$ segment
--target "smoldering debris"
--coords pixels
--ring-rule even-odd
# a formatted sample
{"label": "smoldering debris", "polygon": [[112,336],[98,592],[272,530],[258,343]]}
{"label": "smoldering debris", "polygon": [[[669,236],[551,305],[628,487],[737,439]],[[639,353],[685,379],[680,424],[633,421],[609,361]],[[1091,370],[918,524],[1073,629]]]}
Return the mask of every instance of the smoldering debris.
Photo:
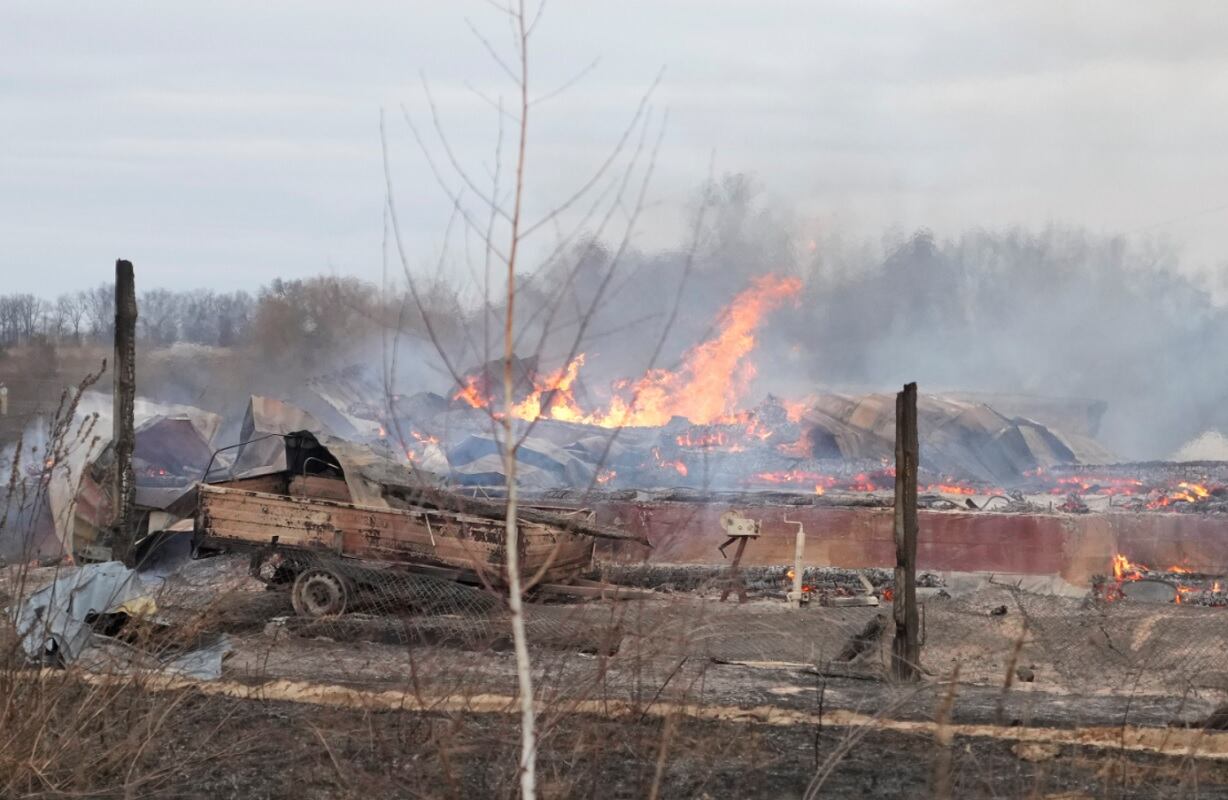
{"label": "smoldering debris", "polygon": [[217,679],[221,674],[222,662],[232,648],[225,635],[185,647],[164,633],[173,627],[159,615],[156,585],[150,585],[135,571],[118,562],[104,562],[75,567],[62,567],[47,585],[22,595],[4,613],[13,627],[27,662],[37,665],[63,667],[74,663],[95,669],[154,670],[201,680]]}

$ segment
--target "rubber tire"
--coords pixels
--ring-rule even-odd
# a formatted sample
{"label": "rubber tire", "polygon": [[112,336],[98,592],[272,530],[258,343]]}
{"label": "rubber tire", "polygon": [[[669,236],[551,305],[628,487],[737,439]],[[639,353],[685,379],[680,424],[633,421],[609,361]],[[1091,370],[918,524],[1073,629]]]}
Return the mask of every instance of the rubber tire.
{"label": "rubber tire", "polygon": [[327,569],[313,568],[301,572],[295,580],[291,594],[292,605],[299,616],[313,618],[343,615],[348,604],[350,592],[348,582],[342,577]]}

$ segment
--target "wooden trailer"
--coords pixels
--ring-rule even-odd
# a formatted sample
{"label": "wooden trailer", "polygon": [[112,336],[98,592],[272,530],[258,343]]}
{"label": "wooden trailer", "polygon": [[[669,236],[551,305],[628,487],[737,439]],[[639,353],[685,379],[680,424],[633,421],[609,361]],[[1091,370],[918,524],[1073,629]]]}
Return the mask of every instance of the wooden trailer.
{"label": "wooden trailer", "polygon": [[[252,573],[271,583],[292,583],[293,602],[300,614],[315,616],[342,613],[365,582],[389,575],[388,570],[418,572],[495,587],[506,586],[507,536],[503,503],[460,495],[420,481],[361,450],[333,439],[322,443],[306,432],[287,437],[286,469],[213,483],[199,483],[190,501],[196,550],[245,550],[253,554]],[[596,538],[639,539],[633,535],[596,524],[592,513],[583,509],[548,509],[529,506],[518,512],[518,551],[522,583],[528,588],[580,583],[583,591],[602,591],[580,577],[591,568]]]}
{"label": "wooden trailer", "polygon": [[[498,585],[506,582],[506,530],[503,521],[457,512],[423,508],[408,510],[370,507],[336,500],[299,497],[213,485],[199,486],[195,531],[204,547],[287,548],[337,557],[406,564],[438,565],[467,571]],[[522,575],[546,583],[561,583],[590,568],[594,546],[593,537],[552,525],[523,520],[519,524],[519,551]]]}

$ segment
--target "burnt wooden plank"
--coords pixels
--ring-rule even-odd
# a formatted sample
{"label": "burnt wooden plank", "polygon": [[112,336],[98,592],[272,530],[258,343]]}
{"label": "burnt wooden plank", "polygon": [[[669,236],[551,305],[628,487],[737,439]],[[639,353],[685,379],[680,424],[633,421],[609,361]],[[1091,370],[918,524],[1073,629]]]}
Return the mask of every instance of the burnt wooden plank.
{"label": "burnt wooden plank", "polygon": [[[275,537],[280,545],[332,551],[350,557],[392,561],[425,560],[457,567],[479,569],[503,576],[505,534],[502,524],[485,518],[428,509],[414,510],[380,509],[321,499],[293,498],[245,490],[202,485],[199,498],[198,531],[212,538],[252,544],[267,544]],[[523,571],[531,575],[545,567],[545,574],[551,581],[573,576],[591,564],[593,544],[591,539],[529,522],[521,546]]]}
{"label": "burnt wooden plank", "polygon": [[341,479],[310,475],[308,476],[295,476],[289,483],[288,492],[292,497],[325,499],[343,502],[351,502],[353,498],[345,481]]}
{"label": "burnt wooden plank", "polygon": [[276,494],[286,494],[288,487],[288,478],[285,472],[275,472],[267,474],[215,482],[208,485],[215,488],[240,490]]}

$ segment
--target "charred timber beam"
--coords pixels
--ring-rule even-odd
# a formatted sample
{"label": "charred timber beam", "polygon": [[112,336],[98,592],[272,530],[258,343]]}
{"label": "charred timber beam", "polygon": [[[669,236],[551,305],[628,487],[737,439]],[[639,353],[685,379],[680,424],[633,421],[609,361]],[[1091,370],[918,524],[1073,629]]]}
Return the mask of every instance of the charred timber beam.
{"label": "charred timber beam", "polygon": [[[506,509],[505,503],[461,496],[451,492],[425,487],[389,487],[385,488],[401,495],[401,499],[412,505],[452,512],[470,514],[495,520],[502,520]],[[631,542],[651,548],[651,544],[646,537],[608,526],[554,512],[523,506],[518,506],[517,517],[522,520],[555,527],[570,533],[611,540]]]}
{"label": "charred timber beam", "polygon": [[896,415],[894,534],[896,553],[893,612],[895,632],[892,650],[892,673],[897,680],[912,681],[919,677],[920,646],[919,641],[919,621],[916,600],[917,516],[917,475],[919,450],[917,424],[917,385],[909,382],[897,396]]}

